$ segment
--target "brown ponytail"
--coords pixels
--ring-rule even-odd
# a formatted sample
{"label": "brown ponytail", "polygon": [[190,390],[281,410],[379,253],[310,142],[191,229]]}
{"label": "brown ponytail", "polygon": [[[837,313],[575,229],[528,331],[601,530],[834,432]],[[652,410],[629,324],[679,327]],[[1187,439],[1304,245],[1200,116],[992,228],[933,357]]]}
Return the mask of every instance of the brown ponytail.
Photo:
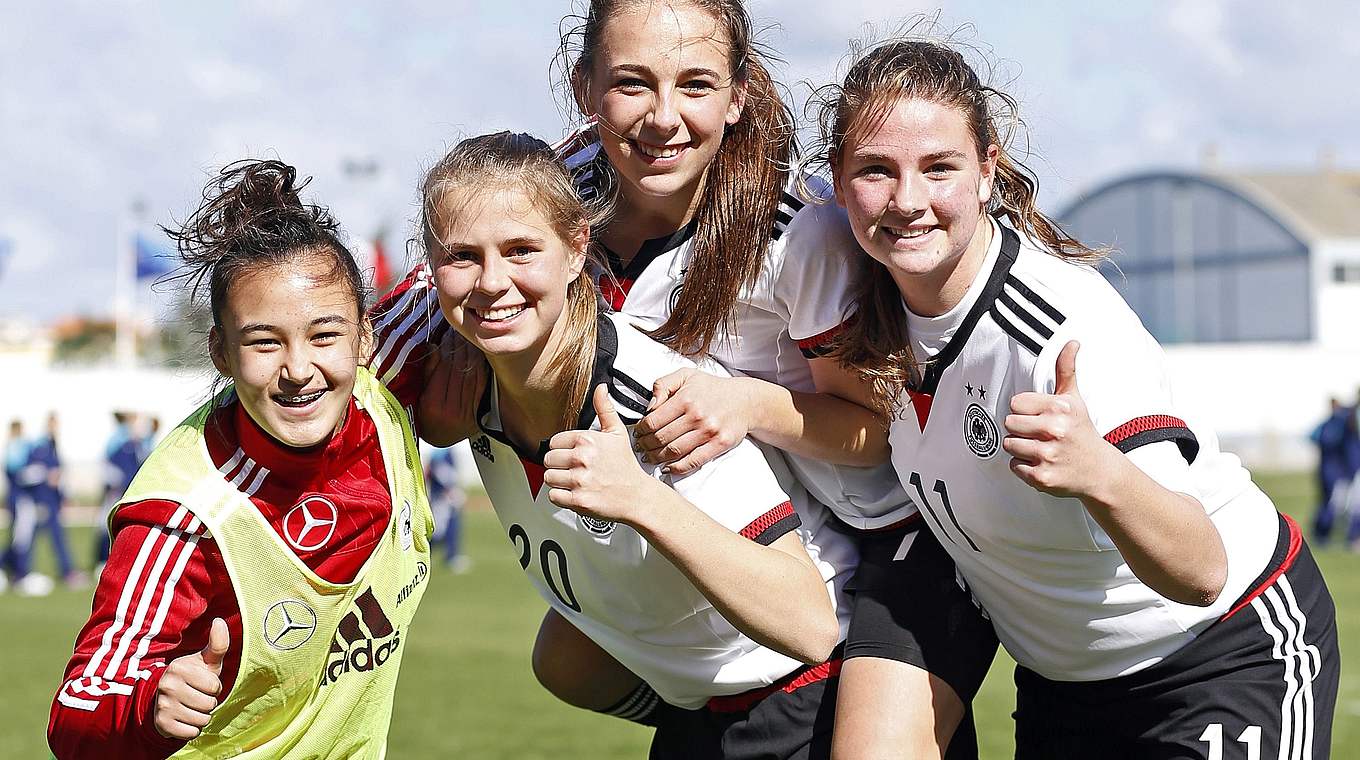
{"label": "brown ponytail", "polygon": [[[728,127],[719,150],[709,166],[695,218],[696,231],[682,287],[667,321],[651,334],[678,351],[692,355],[706,354],[719,333],[732,330],[733,308],[742,289],[753,284],[761,272],[778,205],[794,151],[794,121],[763,59],[771,58],[755,41],[751,20],[740,0],[683,0],[709,13],[726,32],[730,46],[729,62],[735,82],[745,86],[745,104],[740,121]],[[586,86],[606,22],[619,11],[640,0],[591,0],[585,17],[568,17],[557,60],[561,74],[559,88],[583,113],[587,112]],[[606,186],[618,187],[617,177],[607,177]],[[604,160],[601,169],[613,172]]]}
{"label": "brown ponytail", "polygon": [[187,281],[195,299],[206,278],[208,285],[208,302],[215,326],[221,327],[220,316],[230,288],[241,275],[266,267],[277,266],[297,256],[319,256],[328,260],[331,268],[319,276],[326,282],[344,281],[353,295],[359,324],[363,322],[367,289],[355,260],[340,238],[340,229],[327,208],[303,203],[299,193],[310,181],[310,177],[298,182],[296,168],[276,160],[241,160],[225,167],[204,188],[202,204],[179,229],[162,228],[176,243],[184,269],[170,278]]}

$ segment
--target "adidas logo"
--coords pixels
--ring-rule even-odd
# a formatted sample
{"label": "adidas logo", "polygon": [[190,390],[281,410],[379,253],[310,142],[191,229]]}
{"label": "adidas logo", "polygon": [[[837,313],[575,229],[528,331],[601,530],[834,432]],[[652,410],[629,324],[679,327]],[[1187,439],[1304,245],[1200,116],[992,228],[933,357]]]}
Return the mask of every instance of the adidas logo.
{"label": "adidas logo", "polygon": [[344,616],[332,641],[319,685],[323,687],[351,672],[368,672],[383,665],[397,650],[400,644],[400,634],[383,611],[370,587],[358,597],[354,604],[356,610],[352,610]]}
{"label": "adidas logo", "polygon": [[470,442],[470,447],[475,453],[479,454],[494,463],[494,456],[491,449],[489,439],[485,434]]}

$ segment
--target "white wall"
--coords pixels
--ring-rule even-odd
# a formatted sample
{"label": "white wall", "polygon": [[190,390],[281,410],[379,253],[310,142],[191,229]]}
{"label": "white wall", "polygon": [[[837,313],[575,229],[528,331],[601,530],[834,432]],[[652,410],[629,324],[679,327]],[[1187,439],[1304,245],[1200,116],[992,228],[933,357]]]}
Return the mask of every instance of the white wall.
{"label": "white wall", "polygon": [[1274,469],[1312,467],[1316,454],[1306,435],[1328,414],[1328,397],[1336,396],[1352,404],[1360,387],[1360,347],[1348,349],[1326,349],[1314,344],[1221,344],[1192,346],[1173,346],[1166,349],[1169,364],[1177,390],[1176,402],[1216,429],[1226,448],[1239,454],[1251,466]]}
{"label": "white wall", "polygon": [[87,495],[97,492],[102,481],[102,465],[105,446],[114,428],[113,410],[127,410],[160,417],[163,433],[184,418],[209,397],[213,375],[208,371],[177,372],[153,369],[119,370],[108,368],[44,368],[25,361],[5,361],[0,356],[0,377],[3,381],[0,402],[0,436],[7,435],[9,421],[16,418],[23,420],[26,435],[31,436],[44,429],[48,412],[56,411],[60,428],[58,445],[64,463],[67,490],[77,495]]}
{"label": "white wall", "polygon": [[[1252,466],[1274,469],[1312,467],[1315,455],[1305,436],[1324,417],[1331,394],[1353,403],[1360,388],[1360,348],[1343,350],[1291,344],[1169,346],[1168,363],[1178,390],[1177,403],[1217,430],[1226,448],[1240,455]],[[113,429],[112,410],[125,409],[161,417],[163,432],[181,420],[208,397],[213,376],[210,371],[179,372],[151,369],[121,371],[109,368],[44,368],[0,356],[0,425],[16,417],[23,420],[30,434],[40,429],[49,410],[57,411],[61,428],[60,449],[67,466],[67,489],[81,496],[96,492],[101,481],[104,446]],[[464,478],[475,484],[476,472],[465,446],[458,452]]]}

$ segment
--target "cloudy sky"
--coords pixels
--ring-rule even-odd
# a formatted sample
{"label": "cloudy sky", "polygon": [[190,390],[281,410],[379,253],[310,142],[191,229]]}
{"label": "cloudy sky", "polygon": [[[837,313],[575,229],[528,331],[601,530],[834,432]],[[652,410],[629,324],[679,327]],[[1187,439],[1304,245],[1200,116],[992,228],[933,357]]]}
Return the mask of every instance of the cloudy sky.
{"label": "cloudy sky", "polygon": [[[240,157],[276,155],[315,177],[311,195],[332,208],[353,237],[367,237],[387,223],[392,244],[406,236],[419,173],[459,137],[505,127],[554,137],[565,125],[550,90],[549,68],[561,17],[573,9],[572,0],[403,0],[366,4],[261,0],[233,3],[58,1],[47,3],[5,3],[0,9],[0,237],[12,242],[0,275],[0,319],[28,317],[43,322],[67,313],[109,314],[118,237],[139,198],[150,222],[169,223],[193,209],[209,170]],[[1360,85],[1360,4],[1330,0],[1284,3],[1177,0],[1077,3],[1048,0],[967,0],[946,6],[940,19],[944,28],[972,25],[964,37],[983,48],[1021,103],[1044,200],[1053,210],[1093,184],[1134,169],[1198,166],[1208,146],[1228,168],[1312,168],[1325,150],[1342,166],[1360,166]],[[751,0],[752,14],[769,28],[762,38],[788,61],[780,76],[801,97],[800,81],[826,82],[867,21],[890,30],[899,19],[938,5],[878,0]],[[376,164],[372,177],[348,176],[343,166],[354,161]]]}

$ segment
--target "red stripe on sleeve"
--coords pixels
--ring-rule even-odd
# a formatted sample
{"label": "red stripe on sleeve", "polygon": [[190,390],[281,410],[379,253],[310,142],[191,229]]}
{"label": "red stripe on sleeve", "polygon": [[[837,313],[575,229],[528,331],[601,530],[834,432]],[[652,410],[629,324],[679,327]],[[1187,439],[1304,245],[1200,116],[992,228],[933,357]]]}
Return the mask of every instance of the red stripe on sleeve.
{"label": "red stripe on sleeve", "polygon": [[1151,415],[1136,418],[1114,429],[1104,436],[1109,443],[1117,446],[1122,442],[1138,434],[1156,429],[1173,428],[1189,428],[1183,420],[1169,415]]}
{"label": "red stripe on sleeve", "polygon": [[806,355],[810,352],[815,354],[818,350],[826,347],[830,342],[848,329],[849,320],[819,334],[797,341],[798,348]]}
{"label": "red stripe on sleeve", "polygon": [[757,518],[740,531],[740,535],[747,538],[767,545],[784,533],[801,523],[789,501],[785,501]]}
{"label": "red stripe on sleeve", "polygon": [[1193,463],[1199,453],[1199,444],[1194,434],[1182,419],[1167,415],[1149,415],[1136,418],[1116,428],[1105,435],[1105,439],[1122,452],[1127,453],[1142,446],[1163,441],[1174,441],[1187,463]]}

